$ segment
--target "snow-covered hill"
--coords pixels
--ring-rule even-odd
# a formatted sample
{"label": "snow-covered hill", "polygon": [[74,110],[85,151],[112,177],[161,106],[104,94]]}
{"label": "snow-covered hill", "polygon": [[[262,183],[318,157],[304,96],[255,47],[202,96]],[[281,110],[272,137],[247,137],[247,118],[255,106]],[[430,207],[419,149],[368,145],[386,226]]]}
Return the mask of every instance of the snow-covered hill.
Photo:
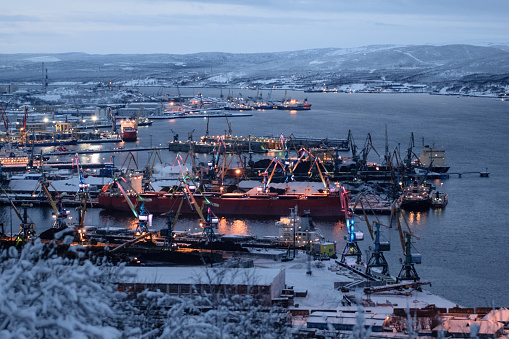
{"label": "snow-covered hill", "polygon": [[425,45],[413,46],[378,45],[355,48],[339,48],[317,49],[271,53],[240,54],[224,53],[202,53],[183,55],[168,54],[110,55],[93,55],[81,53],[47,54],[0,54],[0,83],[42,82],[42,63],[47,70],[49,82],[123,82],[135,80],[148,80],[154,83],[168,85],[227,86],[271,86],[291,83],[294,88],[304,88],[326,81],[331,87],[372,80],[387,80],[395,82],[416,83],[435,86],[445,84],[458,86],[486,83],[504,86],[509,84],[509,47],[505,45],[495,45],[479,46],[460,44],[440,46]]}

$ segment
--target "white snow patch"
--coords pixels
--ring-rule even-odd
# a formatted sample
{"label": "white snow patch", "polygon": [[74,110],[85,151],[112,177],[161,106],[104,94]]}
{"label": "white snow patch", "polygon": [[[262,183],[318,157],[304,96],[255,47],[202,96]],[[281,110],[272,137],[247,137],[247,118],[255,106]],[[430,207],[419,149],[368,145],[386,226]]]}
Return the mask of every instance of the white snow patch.
{"label": "white snow patch", "polygon": [[24,59],[26,60],[34,62],[56,62],[61,61],[61,60],[53,56],[38,56],[40,57],[35,57]]}
{"label": "white snow patch", "polygon": [[309,65],[319,64],[323,64],[326,62],[324,61],[312,60],[314,61],[309,62]]}
{"label": "white snow patch", "polygon": [[412,58],[417,61],[421,63],[425,63],[423,61],[417,58],[410,53],[406,52],[402,53],[410,57],[411,58]]}
{"label": "white snow patch", "polygon": [[231,79],[229,76],[223,74],[219,74],[219,75],[211,77],[207,80],[214,82],[221,83],[227,83],[232,80]]}
{"label": "white snow patch", "polygon": [[61,100],[61,96],[57,94],[52,94],[54,95],[48,94],[44,95],[34,95],[34,97],[38,98],[47,102],[56,102],[60,100]]}
{"label": "white snow patch", "polygon": [[52,82],[51,85],[58,86],[72,86],[80,84],[79,82]]}
{"label": "white snow patch", "polygon": [[262,84],[271,84],[279,81],[279,79],[277,79],[273,78],[275,79],[260,80],[262,79],[258,80],[254,81],[254,82]]}
{"label": "white snow patch", "polygon": [[357,91],[366,89],[367,86],[364,84],[360,84],[352,83],[354,84],[344,85],[339,87],[340,90],[345,91],[349,91],[349,90],[353,91]]}

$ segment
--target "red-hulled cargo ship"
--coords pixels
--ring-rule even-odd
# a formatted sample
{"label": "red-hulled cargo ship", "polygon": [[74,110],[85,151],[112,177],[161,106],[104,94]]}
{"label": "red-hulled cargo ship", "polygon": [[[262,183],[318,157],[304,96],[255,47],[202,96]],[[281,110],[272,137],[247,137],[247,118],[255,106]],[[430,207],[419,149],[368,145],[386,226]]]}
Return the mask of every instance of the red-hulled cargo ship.
{"label": "red-hulled cargo ship", "polygon": [[[289,209],[297,206],[300,212],[308,211],[313,218],[323,218],[345,220],[345,210],[348,206],[348,196],[346,192],[335,192],[333,193],[293,194],[282,194],[272,193],[251,195],[236,193],[229,194],[209,193],[192,195],[200,207],[206,198],[212,204],[214,213],[219,216],[236,217],[256,217],[261,218],[266,217],[270,218],[283,216],[288,214]],[[196,215],[196,211],[190,207],[186,197],[180,193],[146,192],[139,195],[149,201],[145,202],[145,207],[152,213],[176,212],[182,200],[185,199],[179,214],[186,215]],[[99,197],[99,204],[103,209],[129,211],[130,208],[123,195],[113,195],[109,193],[101,193]],[[131,196],[131,201],[136,204],[137,196]]]}
{"label": "red-hulled cargo ship", "polygon": [[137,141],[137,125],[135,121],[129,120],[122,120],[121,123],[121,136],[123,141],[128,141],[126,142],[133,141]]}

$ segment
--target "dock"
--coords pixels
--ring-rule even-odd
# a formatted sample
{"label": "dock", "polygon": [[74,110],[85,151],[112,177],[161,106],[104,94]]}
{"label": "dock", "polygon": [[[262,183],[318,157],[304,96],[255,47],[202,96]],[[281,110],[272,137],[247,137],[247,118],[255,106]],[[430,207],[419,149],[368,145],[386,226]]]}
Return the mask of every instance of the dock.
{"label": "dock", "polygon": [[172,114],[157,116],[151,116],[148,118],[152,120],[163,119],[173,119],[196,118],[212,118],[229,117],[227,118],[234,117],[245,117],[252,116],[252,114],[248,113],[212,113],[214,114],[198,113],[195,114],[191,113],[185,113],[181,114]]}
{"label": "dock", "polygon": [[44,153],[43,156],[51,156],[70,155],[77,154],[75,153],[82,154],[86,154],[105,153],[109,153],[132,152],[143,151],[160,150],[167,149],[167,147],[158,146],[156,147],[146,147],[134,148],[112,149],[92,150],[72,151],[52,152]]}
{"label": "dock", "polygon": [[447,173],[450,175],[458,175],[459,178],[466,174],[479,174],[480,177],[489,177],[489,172],[487,171],[472,171],[468,172],[461,172]]}

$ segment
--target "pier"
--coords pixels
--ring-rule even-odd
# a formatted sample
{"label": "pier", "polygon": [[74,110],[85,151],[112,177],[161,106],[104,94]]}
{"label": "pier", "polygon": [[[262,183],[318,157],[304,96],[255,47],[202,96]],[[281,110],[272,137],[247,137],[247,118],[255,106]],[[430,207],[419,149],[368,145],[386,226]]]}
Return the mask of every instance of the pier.
{"label": "pier", "polygon": [[130,152],[145,151],[158,150],[162,150],[168,148],[166,147],[159,146],[155,147],[145,147],[124,149],[112,149],[92,150],[72,151],[52,152],[44,153],[43,156],[51,156],[70,155],[78,153],[79,154],[83,154],[106,153],[111,153]]}
{"label": "pier", "polygon": [[459,178],[462,178],[463,175],[468,174],[479,174],[480,177],[489,177],[489,172],[487,171],[471,171],[467,172],[461,172],[447,173],[450,175],[458,175]]}

